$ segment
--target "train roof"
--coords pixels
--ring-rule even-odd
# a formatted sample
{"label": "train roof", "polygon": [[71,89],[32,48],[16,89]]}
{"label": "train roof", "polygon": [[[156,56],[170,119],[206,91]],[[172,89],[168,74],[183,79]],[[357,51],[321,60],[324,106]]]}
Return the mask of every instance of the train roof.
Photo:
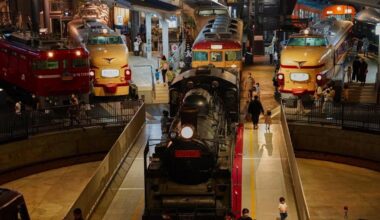
{"label": "train roof", "polygon": [[216,68],[201,67],[196,69],[191,69],[180,74],[173,80],[171,87],[175,87],[179,85],[184,80],[192,79],[197,78],[206,78],[210,77],[216,79],[220,79],[226,82],[235,86],[236,87],[238,86],[237,77],[235,74],[225,70],[224,69]]}
{"label": "train roof", "polygon": [[203,44],[208,41],[211,42],[235,42],[235,44],[241,47],[240,43],[242,39],[242,24],[241,20],[231,18],[228,16],[218,16],[213,19],[209,20],[207,24],[203,28],[197,37],[193,45],[195,48],[199,44]]}

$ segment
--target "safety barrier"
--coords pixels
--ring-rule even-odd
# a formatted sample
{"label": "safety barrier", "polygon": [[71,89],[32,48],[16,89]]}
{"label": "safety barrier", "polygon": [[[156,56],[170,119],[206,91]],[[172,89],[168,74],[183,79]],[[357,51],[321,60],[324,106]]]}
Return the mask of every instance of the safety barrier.
{"label": "safety barrier", "polygon": [[[108,207],[115,193],[113,190],[119,187],[122,181],[118,181],[116,185],[114,180],[124,179],[126,172],[117,172],[122,169],[124,171],[129,169],[133,162],[124,163],[126,159],[128,159],[134,145],[145,123],[145,105],[142,104],[132,119],[123,131],[101,163],[95,173],[78,198],[74,203],[66,215],[64,219],[72,219],[74,209],[79,208],[82,210],[83,216],[87,219],[94,218],[95,210],[99,207]],[[104,201],[105,196],[111,197]]]}
{"label": "safety barrier", "polygon": [[284,137],[286,145],[286,149],[287,157],[290,169],[290,171],[296,203],[297,207],[298,217],[301,220],[309,220],[310,216],[303,189],[302,183],[297,164],[289,131],[286,117],[283,106],[281,106],[281,123]]}

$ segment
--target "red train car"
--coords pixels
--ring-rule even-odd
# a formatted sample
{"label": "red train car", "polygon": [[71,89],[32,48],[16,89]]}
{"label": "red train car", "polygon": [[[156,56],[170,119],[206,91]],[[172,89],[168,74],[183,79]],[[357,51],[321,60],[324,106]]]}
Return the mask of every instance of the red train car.
{"label": "red train car", "polygon": [[[88,94],[90,87],[90,82],[89,53],[82,48],[70,48],[66,47],[61,43],[50,40],[40,41],[32,40],[29,34],[16,33],[0,39],[0,80],[1,82],[26,92],[35,95],[41,99],[49,98],[55,102],[60,101],[71,94]],[[36,41],[33,44],[38,46],[32,46],[32,41]]]}
{"label": "red train car", "polygon": [[330,5],[332,6],[325,7],[323,10],[322,14],[322,18],[325,19],[333,17],[337,19],[338,20],[345,20],[353,22],[356,14],[356,10],[353,6],[347,5]]}

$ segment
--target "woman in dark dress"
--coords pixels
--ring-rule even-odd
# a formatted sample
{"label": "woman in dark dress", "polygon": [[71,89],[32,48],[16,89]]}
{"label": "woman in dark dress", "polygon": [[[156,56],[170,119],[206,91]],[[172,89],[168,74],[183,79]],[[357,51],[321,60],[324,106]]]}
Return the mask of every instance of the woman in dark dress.
{"label": "woman in dark dress", "polygon": [[252,118],[253,125],[253,129],[257,129],[258,127],[258,123],[260,114],[264,114],[264,110],[262,105],[258,98],[258,96],[256,95],[253,100],[249,103],[248,112],[251,114]]}

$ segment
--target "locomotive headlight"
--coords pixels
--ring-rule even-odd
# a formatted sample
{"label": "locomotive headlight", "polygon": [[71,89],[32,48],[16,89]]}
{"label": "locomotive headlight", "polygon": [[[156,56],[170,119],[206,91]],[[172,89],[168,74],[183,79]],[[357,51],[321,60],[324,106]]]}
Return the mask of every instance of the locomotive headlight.
{"label": "locomotive headlight", "polygon": [[236,64],[232,64],[231,67],[232,68],[236,68],[238,66]]}
{"label": "locomotive headlight", "polygon": [[322,80],[322,76],[318,74],[316,77],[316,78],[318,81]]}
{"label": "locomotive headlight", "polygon": [[278,78],[279,80],[283,80],[284,79],[284,75],[282,74],[278,74]]}
{"label": "locomotive headlight", "polygon": [[304,32],[305,35],[308,35],[309,34],[309,30],[307,29],[305,29]]}
{"label": "locomotive headlight", "polygon": [[53,58],[54,57],[54,53],[51,51],[50,50],[47,54],[47,55],[49,58]]}
{"label": "locomotive headlight", "polygon": [[92,78],[95,74],[94,70],[90,70],[89,74]]}
{"label": "locomotive headlight", "polygon": [[193,137],[194,133],[194,131],[192,127],[188,126],[184,126],[181,130],[181,136],[186,139],[189,139]]}
{"label": "locomotive headlight", "polygon": [[76,50],[75,54],[77,55],[75,56],[79,56],[77,57],[81,56],[81,51],[80,50]]}

